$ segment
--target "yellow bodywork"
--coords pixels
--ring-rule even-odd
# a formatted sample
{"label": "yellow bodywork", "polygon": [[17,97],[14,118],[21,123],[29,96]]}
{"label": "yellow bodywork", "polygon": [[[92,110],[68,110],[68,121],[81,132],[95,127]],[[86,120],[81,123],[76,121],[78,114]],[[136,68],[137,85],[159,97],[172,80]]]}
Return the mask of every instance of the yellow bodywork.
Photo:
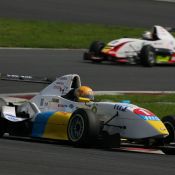
{"label": "yellow bodywork", "polygon": [[105,47],[102,49],[103,54],[104,53],[108,53],[111,49],[111,47],[107,47],[109,46]]}
{"label": "yellow bodywork", "polygon": [[151,120],[147,120],[148,123],[157,131],[159,131],[157,132],[161,134],[159,135],[165,135],[165,136],[169,135],[168,131],[165,126],[162,122],[163,121]]}
{"label": "yellow bodywork", "polygon": [[70,117],[72,113],[64,112],[55,112],[48,120],[47,125],[46,123],[45,130],[43,136],[44,138],[57,139],[64,140],[68,140],[67,132],[67,128]]}

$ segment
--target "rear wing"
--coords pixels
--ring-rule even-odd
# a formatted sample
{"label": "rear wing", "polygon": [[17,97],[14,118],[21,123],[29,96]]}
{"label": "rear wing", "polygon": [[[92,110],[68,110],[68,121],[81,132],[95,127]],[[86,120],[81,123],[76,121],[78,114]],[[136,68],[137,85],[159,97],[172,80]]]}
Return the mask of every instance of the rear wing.
{"label": "rear wing", "polygon": [[42,77],[27,75],[22,75],[10,74],[6,74],[0,73],[0,80],[13,81],[27,82],[36,83],[49,84],[53,82],[53,81],[49,79],[46,77]]}

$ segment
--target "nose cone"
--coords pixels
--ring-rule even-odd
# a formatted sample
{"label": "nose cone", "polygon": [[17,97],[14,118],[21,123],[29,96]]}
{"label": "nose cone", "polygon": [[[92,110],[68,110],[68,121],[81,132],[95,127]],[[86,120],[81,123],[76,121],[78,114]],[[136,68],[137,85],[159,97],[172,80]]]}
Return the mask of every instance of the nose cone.
{"label": "nose cone", "polygon": [[139,118],[142,118],[150,127],[150,128],[155,135],[157,135],[165,137],[170,134],[168,132],[168,131],[162,121],[154,114],[148,110],[142,108],[138,108],[134,110],[134,114],[135,113],[141,117]]}
{"label": "nose cone", "polygon": [[153,127],[160,135],[164,135],[165,136],[169,135],[168,131],[163,123],[159,120],[147,120],[147,123]]}
{"label": "nose cone", "polygon": [[107,46],[103,48],[102,51],[104,53],[108,53],[111,49],[111,47]]}

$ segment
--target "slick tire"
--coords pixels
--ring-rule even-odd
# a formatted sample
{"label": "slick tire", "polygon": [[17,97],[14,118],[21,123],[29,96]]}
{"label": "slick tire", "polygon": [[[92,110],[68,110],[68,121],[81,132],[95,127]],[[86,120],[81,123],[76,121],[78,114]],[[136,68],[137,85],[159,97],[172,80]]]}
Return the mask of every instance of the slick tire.
{"label": "slick tire", "polygon": [[0,97],[0,137],[2,137],[4,135],[5,131],[5,120],[6,119],[2,118],[2,112],[1,114],[2,109],[3,108],[1,107],[6,105],[6,102],[2,99]]}
{"label": "slick tire", "polygon": [[105,45],[103,42],[99,41],[95,41],[93,42],[92,42],[89,48],[89,52],[91,55],[92,56],[99,58],[97,59],[91,59],[91,61],[97,63],[102,63],[100,62],[104,61],[104,55],[101,53],[103,52],[101,52]]}
{"label": "slick tire", "polygon": [[166,116],[162,118],[162,121],[167,129],[169,133],[169,135],[165,138],[164,143],[167,144],[168,144],[175,141],[175,116],[174,116],[168,115],[170,116]]}
{"label": "slick tire", "polygon": [[3,136],[5,132],[5,119],[4,119],[0,117],[0,137],[4,137]]}
{"label": "slick tire", "polygon": [[103,42],[99,41],[95,41],[91,43],[89,50],[89,52],[92,52],[96,55],[94,56],[98,56],[101,52],[101,51],[105,45]]}
{"label": "slick tire", "polygon": [[145,45],[141,50],[140,55],[140,60],[142,65],[146,67],[151,67],[155,65],[156,61],[156,56],[155,51],[153,47],[149,45]]}
{"label": "slick tire", "polygon": [[100,122],[95,114],[95,113],[90,110],[86,109],[77,109],[77,110],[73,112],[71,116],[68,124],[67,133],[69,141],[75,146],[85,147],[83,146],[89,146],[95,141],[96,141],[99,135],[100,131]]}

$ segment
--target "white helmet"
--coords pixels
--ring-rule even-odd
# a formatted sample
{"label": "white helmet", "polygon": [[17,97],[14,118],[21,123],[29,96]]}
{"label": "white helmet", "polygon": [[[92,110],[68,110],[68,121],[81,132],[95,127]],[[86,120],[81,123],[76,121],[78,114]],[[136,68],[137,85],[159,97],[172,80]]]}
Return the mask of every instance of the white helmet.
{"label": "white helmet", "polygon": [[152,38],[152,33],[149,31],[145,31],[143,35],[142,36],[143,39],[147,40],[151,40]]}

